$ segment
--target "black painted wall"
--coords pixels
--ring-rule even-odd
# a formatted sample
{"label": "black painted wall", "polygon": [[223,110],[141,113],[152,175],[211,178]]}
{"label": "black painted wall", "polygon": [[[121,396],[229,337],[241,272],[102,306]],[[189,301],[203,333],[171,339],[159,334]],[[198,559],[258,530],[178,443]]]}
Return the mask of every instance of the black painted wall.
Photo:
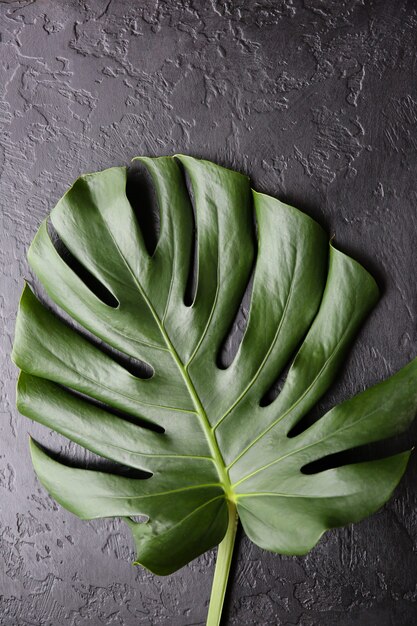
{"label": "black painted wall", "polygon": [[[117,520],[82,522],[55,504],[36,481],[29,461],[28,431],[50,448],[69,455],[80,454],[72,444],[19,416],[14,406],[16,371],[9,358],[17,306],[24,276],[29,276],[24,253],[42,219],[78,174],[128,162],[136,154],[158,155],[183,152],[208,158],[250,174],[255,187],[300,207],[322,223],[335,238],[338,247],[359,259],[375,274],[384,295],[357,340],[337,385],[322,404],[322,410],[397,370],[417,353],[416,245],[417,241],[417,4],[409,0],[233,0],[130,0],[24,0],[0,2],[0,92],[1,320],[5,330],[1,354],[0,491],[0,624],[6,626],[187,626],[204,624],[214,564],[214,553],[207,554],[170,578],[158,578],[132,565],[133,545],[126,528]],[[306,558],[290,558],[266,553],[240,537],[224,622],[231,625],[364,626],[410,626],[417,623],[417,513],[416,458],[393,499],[379,514],[353,527],[330,532]],[[388,452],[415,439],[415,432],[395,446],[386,444],[378,449]]]}

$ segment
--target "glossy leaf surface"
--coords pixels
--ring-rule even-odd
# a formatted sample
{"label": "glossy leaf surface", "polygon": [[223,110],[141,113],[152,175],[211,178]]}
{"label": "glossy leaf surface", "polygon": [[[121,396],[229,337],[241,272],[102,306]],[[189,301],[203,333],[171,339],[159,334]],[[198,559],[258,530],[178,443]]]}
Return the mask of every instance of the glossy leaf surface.
{"label": "glossy leaf surface", "polygon": [[[287,436],[330,386],[361,323],[379,297],[373,278],[358,263],[329,245],[326,234],[311,218],[271,197],[251,191],[247,177],[205,161],[183,156],[139,159],[152,178],[160,213],[160,234],[155,251],[150,255],[126,193],[126,168],[114,168],[79,178],[50,214],[51,223],[68,250],[110,296],[102,300],[57,251],[44,221],[29,250],[29,263],[50,298],[75,321],[107,345],[150,366],[154,375],[143,379],[131,373],[107,352],[48,310],[26,286],[20,303],[13,358],[22,371],[18,387],[18,410],[99,455],[148,474],[147,479],[70,467],[54,460],[35,443],[31,444],[34,467],[40,480],[57,501],[82,518],[125,517],[136,542],[138,562],[157,574],[171,573],[224,539],[228,523],[228,501],[234,503],[247,535],[262,548],[286,554],[303,554],[312,548],[326,529],[359,520],[378,509],[390,496],[406,468],[409,452],[380,460],[347,465],[312,474],[301,471],[308,464],[325,456],[403,432],[413,418],[417,407],[417,361],[412,362],[393,377],[332,409],[314,424],[296,436]],[[239,350],[229,368],[218,367],[219,353],[234,320],[254,268],[253,287],[247,324]],[[292,358],[293,360],[278,397],[265,407],[264,397]],[[196,234],[196,285],[192,305],[184,304],[194,258],[194,222]],[[148,516],[146,524],[131,520],[136,515]]]}

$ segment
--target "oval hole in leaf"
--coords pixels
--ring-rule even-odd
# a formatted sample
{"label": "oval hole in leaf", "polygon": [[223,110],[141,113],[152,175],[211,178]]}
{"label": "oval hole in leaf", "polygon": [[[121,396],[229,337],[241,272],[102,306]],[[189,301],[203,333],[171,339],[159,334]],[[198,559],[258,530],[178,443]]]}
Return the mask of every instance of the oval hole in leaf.
{"label": "oval hole in leaf", "polygon": [[149,516],[145,515],[138,515],[134,516],[130,516],[129,519],[133,522],[139,524],[145,524],[149,522],[150,518]]}

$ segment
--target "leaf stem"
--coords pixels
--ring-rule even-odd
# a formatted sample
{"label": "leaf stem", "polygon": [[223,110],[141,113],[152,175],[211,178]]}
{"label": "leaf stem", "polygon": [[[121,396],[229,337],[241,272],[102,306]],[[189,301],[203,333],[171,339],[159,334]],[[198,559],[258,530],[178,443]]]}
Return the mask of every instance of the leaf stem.
{"label": "leaf stem", "polygon": [[235,541],[238,522],[238,516],[235,503],[228,501],[229,520],[226,534],[219,546],[218,550],[210,601],[206,626],[219,626],[221,618],[223,606]]}

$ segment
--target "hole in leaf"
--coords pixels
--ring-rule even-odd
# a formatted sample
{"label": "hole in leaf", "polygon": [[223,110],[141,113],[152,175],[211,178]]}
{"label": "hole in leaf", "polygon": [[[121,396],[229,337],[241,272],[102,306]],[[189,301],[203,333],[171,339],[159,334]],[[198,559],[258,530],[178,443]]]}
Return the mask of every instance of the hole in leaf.
{"label": "hole in leaf", "polygon": [[[318,403],[299,420],[291,429],[287,434],[287,437],[292,438],[296,437],[301,434],[311,426],[323,416],[326,411],[323,408],[323,403]],[[333,407],[331,406],[335,406],[339,403],[333,401],[333,403],[327,402],[326,407],[328,403],[328,408],[329,410]]]}
{"label": "hole in leaf", "polygon": [[252,297],[258,248],[257,225],[253,208],[253,199],[252,202],[252,212],[253,218],[252,222],[254,251],[252,266],[248,281],[239,306],[236,316],[231,325],[229,331],[220,346],[217,355],[216,364],[219,369],[227,369],[233,362],[237,354],[245,334],[250,314],[251,301]]}
{"label": "hole in leaf", "polygon": [[300,469],[303,474],[310,475],[351,464],[377,460],[403,452],[410,448],[410,436],[408,432],[394,438],[379,441],[355,447],[320,458],[305,465]]}
{"label": "hole in leaf", "polygon": [[42,304],[47,309],[57,317],[60,321],[79,334],[90,343],[117,363],[133,376],[139,379],[146,380],[150,379],[154,374],[154,369],[147,363],[120,351],[94,335],[75,320],[63,310],[57,306],[49,296],[45,292],[35,276],[33,280],[26,281],[31,288],[37,298]]}
{"label": "hole in leaf", "polygon": [[57,384],[69,394],[81,399],[91,405],[101,409],[122,420],[130,423],[136,426],[161,434],[165,433],[165,429],[159,425],[139,417],[134,416],[107,404],[97,399],[76,390]]}
{"label": "hole in leaf", "polygon": [[104,353],[111,357],[116,362],[133,376],[143,380],[149,380],[154,374],[154,369],[147,363],[120,351],[99,339],[98,339],[93,336],[86,338]]}
{"label": "hole in leaf", "polygon": [[145,246],[150,256],[152,256],[156,248],[160,232],[160,213],[155,189],[152,178],[145,165],[139,161],[134,161],[129,168],[127,174],[126,195],[130,203],[138,224],[143,236]]}
{"label": "hole in leaf", "polygon": [[[334,407],[341,403],[348,397],[352,397],[361,391],[361,388],[349,388],[347,393],[346,386],[346,378],[338,371],[331,385],[331,391],[326,391],[323,396],[316,401],[316,402],[294,425],[286,435],[290,438],[296,437],[305,431]],[[348,354],[345,359],[349,358]]]}
{"label": "hole in leaf", "polygon": [[113,308],[119,307],[119,302],[106,286],[91,273],[69,250],[59,236],[49,218],[47,224],[47,230],[53,245],[55,249],[61,258],[67,265],[84,283],[97,298],[106,305]]}
{"label": "hole in leaf", "polygon": [[222,343],[218,351],[216,363],[217,367],[223,370],[229,368],[236,356],[246,331],[249,315],[251,298],[253,289],[254,271],[254,266],[252,271],[236,316],[232,323],[229,331]]}
{"label": "hole in leaf", "polygon": [[283,369],[281,370],[271,386],[269,388],[262,397],[259,404],[262,407],[266,407],[273,403],[277,398],[281,392],[284,386],[289,372],[296,356],[298,352],[304,341],[306,335],[304,335],[295,349],[288,360]]}
{"label": "hole in leaf", "polygon": [[193,228],[192,229],[192,239],[190,249],[189,267],[187,281],[183,301],[185,306],[191,307],[195,299],[197,289],[198,275],[198,236],[196,214],[194,193],[191,181],[181,162],[177,159],[177,163],[182,173],[189,198],[192,211]]}
{"label": "hole in leaf", "polygon": [[[260,403],[260,407],[265,407],[273,403],[277,399],[283,388],[289,372],[293,363],[307,336],[317,316],[320,309],[320,306],[319,306],[308,328],[306,328],[302,337],[299,341],[281,372],[277,376],[274,382],[261,398]],[[301,431],[297,431],[298,424],[301,424],[300,428],[303,427],[301,423],[304,419],[303,417],[300,422],[295,425],[288,435],[288,437],[297,436]],[[306,428],[308,427],[308,423],[307,424]]]}
{"label": "hole in leaf", "polygon": [[259,407],[266,407],[273,403],[281,392],[283,387],[285,383],[286,378],[291,365],[291,363],[289,363],[267,391],[262,397],[259,403]]}
{"label": "hole in leaf", "polygon": [[140,524],[144,524],[149,522],[150,518],[148,515],[143,515],[130,516],[129,518],[132,522]]}
{"label": "hole in leaf", "polygon": [[62,447],[60,451],[51,450],[44,445],[37,442],[38,445],[54,460],[70,468],[97,471],[108,474],[137,479],[146,480],[152,477],[153,473],[130,467],[100,456],[67,439],[68,444]]}

